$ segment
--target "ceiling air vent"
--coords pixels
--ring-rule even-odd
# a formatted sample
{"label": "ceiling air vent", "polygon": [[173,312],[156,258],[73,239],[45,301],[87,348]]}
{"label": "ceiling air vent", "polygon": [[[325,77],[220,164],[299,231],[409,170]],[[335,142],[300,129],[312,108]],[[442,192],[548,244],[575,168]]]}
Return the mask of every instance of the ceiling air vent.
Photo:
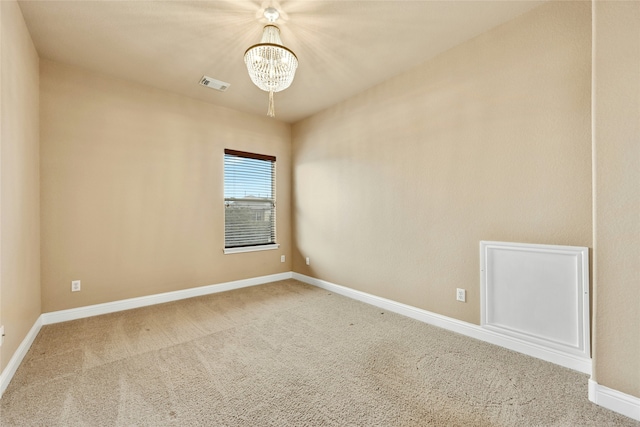
{"label": "ceiling air vent", "polygon": [[207,76],[203,76],[200,81],[200,85],[220,91],[224,92],[225,91],[230,87],[230,84],[225,82],[220,81]]}

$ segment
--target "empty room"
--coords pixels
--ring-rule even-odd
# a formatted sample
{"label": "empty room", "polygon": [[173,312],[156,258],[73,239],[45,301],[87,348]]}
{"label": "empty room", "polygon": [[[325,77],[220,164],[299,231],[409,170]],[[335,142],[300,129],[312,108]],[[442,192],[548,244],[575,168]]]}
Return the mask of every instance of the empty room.
{"label": "empty room", "polygon": [[0,11],[0,426],[640,426],[640,1],[325,1],[321,0],[113,1],[1,0]]}

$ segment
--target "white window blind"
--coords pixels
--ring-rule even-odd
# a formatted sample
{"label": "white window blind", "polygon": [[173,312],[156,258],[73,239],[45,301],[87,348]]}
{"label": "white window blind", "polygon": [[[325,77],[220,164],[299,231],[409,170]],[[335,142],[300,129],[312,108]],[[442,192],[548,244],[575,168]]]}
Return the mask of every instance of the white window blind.
{"label": "white window blind", "polygon": [[224,162],[225,243],[225,249],[275,244],[275,156],[270,156],[225,149]]}

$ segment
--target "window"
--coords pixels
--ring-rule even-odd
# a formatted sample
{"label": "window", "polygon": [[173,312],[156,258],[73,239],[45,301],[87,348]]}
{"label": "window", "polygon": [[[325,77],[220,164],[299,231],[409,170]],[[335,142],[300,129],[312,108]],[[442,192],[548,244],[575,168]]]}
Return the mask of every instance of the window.
{"label": "window", "polygon": [[275,203],[275,157],[233,150],[225,149],[224,156],[225,242],[225,253],[232,253],[259,250],[274,249],[278,247],[275,237],[275,220],[276,216]]}

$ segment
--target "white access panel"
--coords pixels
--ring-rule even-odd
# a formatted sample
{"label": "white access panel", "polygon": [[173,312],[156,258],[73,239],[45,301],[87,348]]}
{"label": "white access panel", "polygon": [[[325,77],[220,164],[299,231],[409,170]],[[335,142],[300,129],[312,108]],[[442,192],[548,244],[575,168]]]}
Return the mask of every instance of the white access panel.
{"label": "white access panel", "polygon": [[481,323],[482,327],[502,334],[572,355],[590,358],[588,247],[581,247],[480,241],[481,285]]}

